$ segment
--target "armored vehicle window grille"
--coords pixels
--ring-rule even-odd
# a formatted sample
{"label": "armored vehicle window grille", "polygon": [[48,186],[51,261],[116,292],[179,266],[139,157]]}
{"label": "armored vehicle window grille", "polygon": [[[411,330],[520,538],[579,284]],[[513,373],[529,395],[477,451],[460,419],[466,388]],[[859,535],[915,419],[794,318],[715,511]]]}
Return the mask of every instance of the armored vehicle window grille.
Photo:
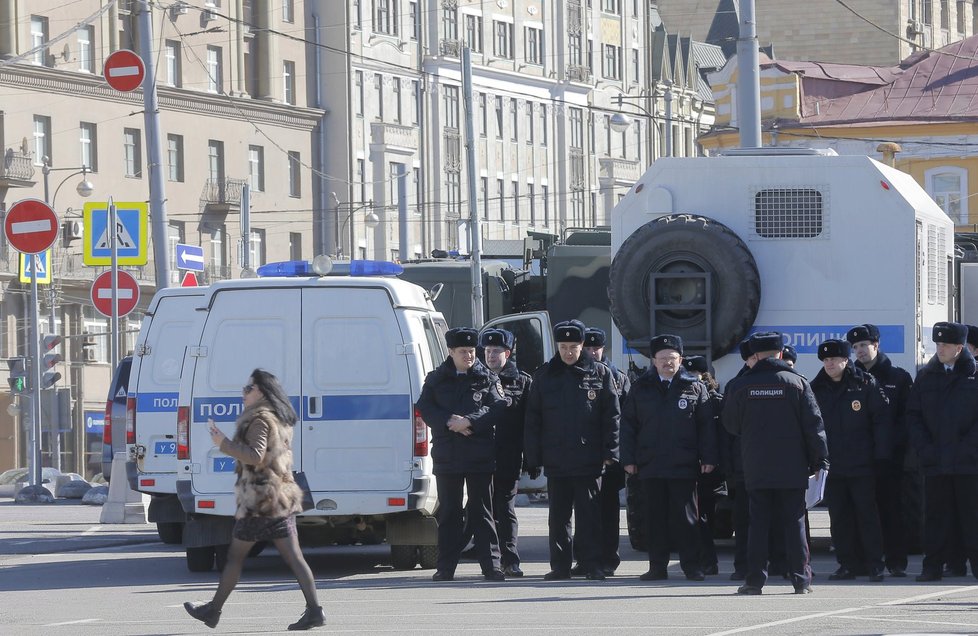
{"label": "armored vehicle window grille", "polygon": [[820,190],[808,189],[777,188],[757,190],[754,195],[753,226],[755,235],[765,238],[815,238],[822,234],[824,218],[823,213],[823,194]]}
{"label": "armored vehicle window grille", "polygon": [[947,273],[944,263],[946,251],[946,239],[944,230],[938,226],[928,225],[927,230],[927,298],[928,304],[943,304],[942,299],[947,297]]}

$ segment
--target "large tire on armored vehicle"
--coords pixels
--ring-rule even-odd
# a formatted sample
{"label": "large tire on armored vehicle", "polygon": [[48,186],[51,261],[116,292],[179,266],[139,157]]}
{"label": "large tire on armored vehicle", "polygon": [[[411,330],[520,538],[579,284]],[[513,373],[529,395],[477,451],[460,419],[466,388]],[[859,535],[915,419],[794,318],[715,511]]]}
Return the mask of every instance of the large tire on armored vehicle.
{"label": "large tire on armored vehicle", "polygon": [[[655,298],[650,298],[649,282],[652,274],[710,273],[712,280],[712,357],[719,358],[733,350],[749,331],[757,314],[761,296],[760,276],[754,258],[745,243],[728,227],[710,218],[687,214],[661,216],[639,228],[622,243],[613,260],[610,272],[609,299],[614,320],[623,337],[636,349],[647,354],[650,335],[650,308],[654,300],[659,304],[705,304],[706,292],[701,280],[678,278],[663,282],[658,287]],[[701,339],[705,331],[706,312],[701,309],[671,309],[658,312],[656,329],[661,333],[672,333],[692,340]]]}
{"label": "large tire on armored vehicle", "polygon": [[157,522],[157,529],[159,537],[164,544],[178,544],[182,543],[182,539],[184,524],[181,522]]}
{"label": "large tire on armored vehicle", "polygon": [[414,569],[418,562],[418,546],[414,545],[390,545],[392,567],[396,570],[410,570]]}
{"label": "large tire on armored vehicle", "polygon": [[208,572],[213,570],[215,562],[215,546],[203,546],[201,547],[186,547],[186,557],[187,567],[190,572]]}
{"label": "large tire on armored vehicle", "polygon": [[423,545],[418,546],[419,562],[421,569],[434,569],[437,567],[438,553],[438,547],[435,545]]}
{"label": "large tire on armored vehicle", "polygon": [[630,545],[634,550],[644,552],[648,550],[646,535],[646,523],[644,511],[644,496],[641,486],[641,481],[636,475],[629,475],[626,480],[626,517],[627,529]]}

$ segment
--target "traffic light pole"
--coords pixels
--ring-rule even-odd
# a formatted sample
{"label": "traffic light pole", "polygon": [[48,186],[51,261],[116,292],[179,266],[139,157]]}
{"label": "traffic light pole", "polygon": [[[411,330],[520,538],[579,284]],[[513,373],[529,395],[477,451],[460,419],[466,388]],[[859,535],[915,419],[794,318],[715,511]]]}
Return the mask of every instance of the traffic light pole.
{"label": "traffic light pole", "polygon": [[29,482],[31,487],[42,487],[41,454],[41,420],[40,397],[41,373],[39,321],[38,284],[36,274],[39,265],[40,255],[32,254],[28,257],[33,259],[32,264],[31,287],[31,318],[30,333],[31,385],[32,421],[30,432],[30,454],[29,469],[30,477]]}

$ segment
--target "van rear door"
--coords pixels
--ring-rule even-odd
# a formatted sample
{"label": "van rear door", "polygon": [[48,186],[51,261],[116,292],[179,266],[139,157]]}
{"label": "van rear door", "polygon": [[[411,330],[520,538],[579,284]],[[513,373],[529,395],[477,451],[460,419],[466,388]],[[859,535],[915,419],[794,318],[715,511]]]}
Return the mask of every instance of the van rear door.
{"label": "van rear door", "polygon": [[[225,435],[233,438],[236,420],[242,409],[242,389],[253,369],[262,368],[278,377],[294,406],[298,406],[303,349],[300,339],[295,337],[300,328],[301,294],[299,289],[270,287],[261,289],[222,289],[214,294],[201,334],[200,347],[192,348],[188,355],[196,358],[192,378],[190,437],[191,457],[195,468],[192,477],[194,491],[203,494],[232,492],[236,477],[234,460],[220,452],[212,443],[207,426],[208,418],[213,418]],[[301,428],[297,423],[293,444],[294,450],[301,445]]]}
{"label": "van rear door", "polygon": [[303,412],[301,464],[313,491],[403,491],[411,486],[414,435],[412,401],[408,355],[419,353],[405,346],[400,324],[387,291],[382,288],[331,288],[303,288]]}

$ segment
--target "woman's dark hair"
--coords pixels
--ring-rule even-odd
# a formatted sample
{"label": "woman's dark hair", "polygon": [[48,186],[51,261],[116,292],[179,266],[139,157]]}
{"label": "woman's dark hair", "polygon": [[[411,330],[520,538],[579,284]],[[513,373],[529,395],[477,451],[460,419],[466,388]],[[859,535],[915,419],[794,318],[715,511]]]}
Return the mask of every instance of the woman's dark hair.
{"label": "woman's dark hair", "polygon": [[256,389],[260,391],[267,401],[278,419],[285,425],[292,426],[297,422],[297,415],[284,389],[276,376],[260,368],[257,368],[250,374]]}
{"label": "woman's dark hair", "polygon": [[719,391],[719,385],[717,381],[709,372],[706,372],[701,375],[701,381],[706,384],[707,388],[713,391]]}

